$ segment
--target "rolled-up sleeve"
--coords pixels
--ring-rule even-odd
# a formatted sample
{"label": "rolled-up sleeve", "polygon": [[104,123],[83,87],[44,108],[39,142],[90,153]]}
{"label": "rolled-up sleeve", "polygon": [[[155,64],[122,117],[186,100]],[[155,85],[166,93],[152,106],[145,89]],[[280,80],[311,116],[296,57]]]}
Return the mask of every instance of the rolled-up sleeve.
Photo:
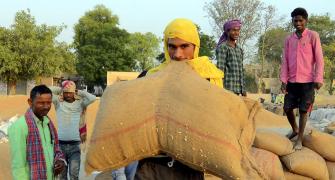
{"label": "rolled-up sleeve", "polygon": [[52,87],[49,87],[52,92],[53,96],[52,97],[52,101],[55,107],[57,108],[59,105],[59,95],[60,95],[62,91],[60,87],[50,86]]}
{"label": "rolled-up sleeve", "polygon": [[96,100],[96,96],[85,91],[79,90],[78,91],[78,96],[79,96],[83,99],[82,101],[82,105],[83,107],[87,107],[88,105],[92,103]]}

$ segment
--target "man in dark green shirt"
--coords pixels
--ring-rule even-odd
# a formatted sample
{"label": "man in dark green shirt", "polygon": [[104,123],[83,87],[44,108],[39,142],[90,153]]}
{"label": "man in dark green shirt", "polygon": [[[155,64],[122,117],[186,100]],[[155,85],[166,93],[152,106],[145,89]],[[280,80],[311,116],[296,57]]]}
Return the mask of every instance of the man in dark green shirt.
{"label": "man in dark green shirt", "polygon": [[216,48],[216,54],[217,64],[218,68],[224,71],[224,88],[233,92],[238,95],[246,96],[245,84],[244,80],[243,67],[243,51],[241,47],[236,43],[240,33],[241,23],[239,20],[233,20],[227,21],[224,25],[224,32],[219,41]]}

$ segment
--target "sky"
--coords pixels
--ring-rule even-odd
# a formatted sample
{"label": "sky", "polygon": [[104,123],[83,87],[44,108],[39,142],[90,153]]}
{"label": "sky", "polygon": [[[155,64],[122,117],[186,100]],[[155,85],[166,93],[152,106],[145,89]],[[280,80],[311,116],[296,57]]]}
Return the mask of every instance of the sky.
{"label": "sky", "polygon": [[[113,14],[119,16],[120,27],[130,32],[152,32],[162,38],[162,33],[166,25],[172,20],[180,17],[187,18],[198,24],[206,34],[214,35],[209,17],[204,9],[205,4],[212,2],[212,0],[56,0],[3,0],[0,9],[0,26],[8,27],[13,23],[16,11],[30,9],[31,14],[35,17],[37,24],[58,25],[64,24],[68,27],[58,36],[57,40],[72,43],[74,34],[73,27],[86,12],[93,9],[95,5],[102,4],[111,10]],[[297,7],[303,7],[307,10],[309,14],[315,14],[322,15],[328,12],[334,20],[335,18],[335,1],[331,0],[261,0],[267,5],[274,5],[278,11],[278,15],[282,15],[288,20],[293,9]]]}

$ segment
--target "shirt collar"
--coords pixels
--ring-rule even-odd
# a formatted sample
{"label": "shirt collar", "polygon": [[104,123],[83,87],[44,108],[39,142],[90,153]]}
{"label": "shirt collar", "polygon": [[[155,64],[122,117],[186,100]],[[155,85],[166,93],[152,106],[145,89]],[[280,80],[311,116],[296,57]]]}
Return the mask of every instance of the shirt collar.
{"label": "shirt collar", "polygon": [[236,42],[235,47],[231,46],[228,42],[227,40],[226,42],[224,42],[226,46],[230,47],[231,48],[235,48],[233,49],[237,48],[240,48],[239,44],[237,43]]}
{"label": "shirt collar", "polygon": [[[32,113],[33,115],[34,120],[36,123],[37,124],[41,124],[42,122],[34,113]],[[47,116],[44,116],[43,118],[43,125],[47,125],[49,122],[49,118],[48,120]]]}
{"label": "shirt collar", "polygon": [[[308,30],[309,32],[308,28],[305,28],[305,29],[302,34],[302,38],[303,37],[307,36]],[[294,33],[294,37],[297,38],[299,37],[297,35],[295,31]]]}

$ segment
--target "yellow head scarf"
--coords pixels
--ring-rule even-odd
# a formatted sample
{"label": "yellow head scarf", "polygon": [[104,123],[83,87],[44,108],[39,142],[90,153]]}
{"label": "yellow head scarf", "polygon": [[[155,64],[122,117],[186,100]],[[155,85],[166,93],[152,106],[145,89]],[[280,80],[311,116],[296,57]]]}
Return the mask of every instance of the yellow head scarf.
{"label": "yellow head scarf", "polygon": [[186,61],[201,77],[211,80],[210,83],[214,84],[220,87],[223,87],[222,79],[224,76],[223,72],[216,67],[215,65],[210,62],[207,56],[198,57],[200,45],[200,41],[198,32],[196,27],[193,22],[187,19],[183,19],[179,18],[181,19],[176,19],[169,23],[166,28],[164,32],[164,46],[165,60],[162,64],[155,68],[149,70],[148,73],[150,74],[158,71],[166,67],[171,61],[171,59],[168,53],[168,48],[167,44],[169,38],[178,38],[191,43],[195,45],[194,59]]}

